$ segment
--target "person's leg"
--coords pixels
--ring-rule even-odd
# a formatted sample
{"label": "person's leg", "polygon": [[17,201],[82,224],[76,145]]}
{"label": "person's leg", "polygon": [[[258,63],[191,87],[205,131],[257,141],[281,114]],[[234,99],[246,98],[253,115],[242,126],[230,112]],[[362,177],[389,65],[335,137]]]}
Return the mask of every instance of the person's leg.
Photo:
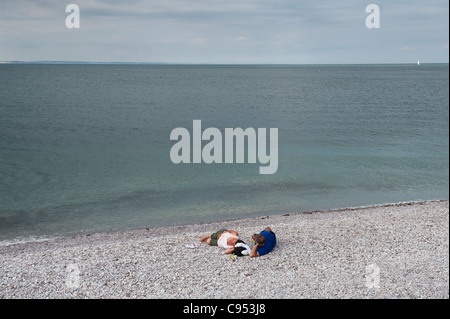
{"label": "person's leg", "polygon": [[220,229],[220,230],[210,235],[210,238],[206,239],[206,243],[210,245],[211,246],[217,246],[218,244],[218,239],[220,235],[221,234],[226,231],[228,230],[224,229]]}
{"label": "person's leg", "polygon": [[200,242],[207,241],[208,245],[209,243],[207,240],[211,238],[211,234],[208,235],[206,235],[200,238],[199,242],[200,240]]}

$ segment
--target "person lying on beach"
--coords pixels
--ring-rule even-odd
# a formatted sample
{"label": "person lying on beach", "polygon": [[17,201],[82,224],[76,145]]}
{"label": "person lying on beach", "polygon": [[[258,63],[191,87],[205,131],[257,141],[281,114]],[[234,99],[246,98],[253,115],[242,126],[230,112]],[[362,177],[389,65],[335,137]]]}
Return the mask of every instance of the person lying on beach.
{"label": "person lying on beach", "polygon": [[206,235],[200,238],[200,242],[204,242],[211,246],[218,246],[225,249],[225,254],[232,254],[235,248],[235,245],[239,238],[239,234],[233,230],[221,229],[213,234]]}
{"label": "person lying on beach", "polygon": [[276,237],[274,231],[273,233],[270,227],[266,227],[260,234],[254,234],[251,238],[255,241],[255,245],[252,249],[250,253],[250,257],[258,257],[266,254],[273,250],[276,244]]}

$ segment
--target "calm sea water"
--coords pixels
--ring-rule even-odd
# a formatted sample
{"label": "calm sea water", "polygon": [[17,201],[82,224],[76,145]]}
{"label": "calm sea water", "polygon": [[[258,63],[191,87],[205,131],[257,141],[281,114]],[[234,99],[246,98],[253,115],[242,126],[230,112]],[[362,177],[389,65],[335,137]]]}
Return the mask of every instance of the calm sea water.
{"label": "calm sea water", "polygon": [[[261,215],[396,202],[449,198],[449,68],[447,63],[442,65],[260,66],[44,65],[0,65],[0,240],[26,239],[80,233],[203,222]],[[202,119],[202,127],[231,128],[279,128],[279,168],[275,175],[259,175],[259,164],[173,164],[168,155],[174,142],[169,139],[171,129],[184,127],[191,131],[193,119]]]}

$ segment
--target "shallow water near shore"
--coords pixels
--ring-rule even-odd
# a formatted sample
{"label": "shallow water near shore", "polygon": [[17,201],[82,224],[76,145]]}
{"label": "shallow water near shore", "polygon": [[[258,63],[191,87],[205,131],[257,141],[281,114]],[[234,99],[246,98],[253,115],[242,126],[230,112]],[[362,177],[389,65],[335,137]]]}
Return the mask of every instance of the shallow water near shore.
{"label": "shallow water near shore", "polygon": [[[0,240],[48,237],[59,235],[184,224],[293,212],[448,198],[449,174],[449,97],[448,64],[424,65],[275,66],[105,65],[0,65]],[[191,131],[194,119],[202,119],[202,128],[279,128],[279,160],[277,174],[259,175],[259,164],[172,164],[169,153],[174,142],[168,139],[173,128],[183,127]]]}

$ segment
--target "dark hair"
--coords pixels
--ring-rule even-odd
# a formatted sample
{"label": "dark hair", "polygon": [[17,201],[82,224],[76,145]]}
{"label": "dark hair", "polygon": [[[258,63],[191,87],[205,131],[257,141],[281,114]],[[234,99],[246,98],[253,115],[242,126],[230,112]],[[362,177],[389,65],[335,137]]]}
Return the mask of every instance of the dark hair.
{"label": "dark hair", "polygon": [[259,234],[255,234],[255,240],[257,244],[261,246],[265,245],[265,237],[263,235]]}
{"label": "dark hair", "polygon": [[[235,247],[232,253],[238,256],[246,256],[250,253],[248,245],[247,245],[241,240],[237,240],[235,245]],[[242,244],[240,245],[237,244]],[[237,248],[236,245],[238,246]]]}

